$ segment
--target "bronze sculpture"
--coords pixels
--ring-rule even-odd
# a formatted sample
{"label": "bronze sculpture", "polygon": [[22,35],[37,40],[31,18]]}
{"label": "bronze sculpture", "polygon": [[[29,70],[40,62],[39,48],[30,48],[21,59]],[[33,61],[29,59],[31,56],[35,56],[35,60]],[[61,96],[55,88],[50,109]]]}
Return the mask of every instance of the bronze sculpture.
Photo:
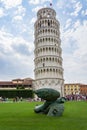
{"label": "bronze sculpture", "polygon": [[64,105],[63,104],[65,100],[63,97],[60,97],[60,93],[58,91],[51,88],[41,88],[43,89],[39,89],[33,92],[36,94],[37,94],[38,97],[44,100],[45,100],[44,104],[40,105],[35,107],[34,111],[37,113],[43,113],[48,115],[46,116],[62,116],[64,109]]}

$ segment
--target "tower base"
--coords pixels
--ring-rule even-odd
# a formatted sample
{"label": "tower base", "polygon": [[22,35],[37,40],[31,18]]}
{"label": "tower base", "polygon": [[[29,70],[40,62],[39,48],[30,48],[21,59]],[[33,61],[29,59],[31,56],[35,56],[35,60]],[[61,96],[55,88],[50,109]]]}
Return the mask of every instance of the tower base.
{"label": "tower base", "polygon": [[55,79],[51,78],[53,79],[43,79],[35,80],[33,83],[34,90],[40,89],[43,88],[51,88],[56,90],[59,91],[61,96],[64,96],[64,89],[63,91],[64,85],[64,81],[61,79]]}

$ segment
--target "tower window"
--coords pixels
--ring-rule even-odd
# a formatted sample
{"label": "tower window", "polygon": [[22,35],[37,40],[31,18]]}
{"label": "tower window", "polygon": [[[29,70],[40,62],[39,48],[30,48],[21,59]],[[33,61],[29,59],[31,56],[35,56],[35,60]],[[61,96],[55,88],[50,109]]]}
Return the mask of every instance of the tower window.
{"label": "tower window", "polygon": [[40,20],[42,18],[41,14],[40,16]]}
{"label": "tower window", "polygon": [[45,65],[45,63],[43,63],[43,68]]}
{"label": "tower window", "polygon": [[48,20],[48,26],[50,26],[50,22]]}

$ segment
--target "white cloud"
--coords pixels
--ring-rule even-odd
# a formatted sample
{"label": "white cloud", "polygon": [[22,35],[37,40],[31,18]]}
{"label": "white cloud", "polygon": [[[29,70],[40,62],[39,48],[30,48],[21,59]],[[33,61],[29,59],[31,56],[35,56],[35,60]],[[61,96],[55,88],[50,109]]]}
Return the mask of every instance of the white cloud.
{"label": "white cloud", "polygon": [[71,25],[72,21],[70,18],[66,21],[66,22],[65,26],[66,24],[65,29],[66,29]]}
{"label": "white cloud", "polygon": [[[33,65],[34,67],[33,58],[33,45],[32,45],[33,43],[26,40],[22,37],[21,36],[15,37],[11,34],[7,32],[3,29],[1,30],[0,31],[0,79],[4,78],[3,79],[5,80],[10,79],[16,77],[33,77]],[[26,51],[27,49],[27,53]]]}
{"label": "white cloud", "polygon": [[12,35],[8,33],[6,33],[3,29],[1,30],[0,31],[0,47],[3,47],[4,51],[5,52],[12,51],[11,45],[12,43]]}
{"label": "white cloud", "polygon": [[[30,53],[32,52],[34,47],[32,43],[33,42],[29,42],[24,39],[21,37],[15,37],[13,40],[13,44],[16,45],[23,45],[27,46],[27,50],[28,49]],[[21,51],[21,50],[20,49],[20,51]]]}
{"label": "white cloud", "polygon": [[42,6],[37,6],[37,7],[32,9],[32,13],[33,12],[37,13],[38,10],[42,8]]}
{"label": "white cloud", "polygon": [[73,5],[75,10],[75,11],[70,14],[74,16],[78,16],[78,15],[82,8],[82,4],[79,2],[77,2],[77,3]]}
{"label": "white cloud", "polygon": [[27,9],[22,6],[18,6],[17,9],[14,14],[17,15],[25,16],[26,10]]}
{"label": "white cloud", "polygon": [[52,0],[29,0],[29,3],[32,4],[37,5],[38,4],[42,4],[48,1],[48,2],[52,2]]}
{"label": "white cloud", "polygon": [[[13,52],[15,56],[15,53],[13,49],[13,46],[16,45],[22,45],[22,44],[26,46],[27,46],[28,49],[30,53],[33,51],[33,44],[31,42],[27,41],[24,39],[22,39],[24,38],[20,36],[16,37],[15,37],[11,34],[7,32],[4,32],[6,31],[2,29],[1,31],[0,29],[0,47],[2,47],[2,51],[6,53],[4,53],[2,54],[11,53],[13,54]],[[18,51],[17,53],[19,53]],[[21,51],[21,50],[20,49],[20,51]]]}
{"label": "white cloud", "polygon": [[76,39],[76,40],[78,44],[78,50],[76,50],[75,55],[80,56],[78,57],[84,58],[85,53],[87,56],[87,43],[86,45],[87,41],[87,21],[85,21],[84,20],[83,25],[78,26],[78,29],[77,27],[73,34],[73,38]]}
{"label": "white cloud", "polygon": [[71,0],[71,2],[72,4],[77,2],[77,0]]}
{"label": "white cloud", "polygon": [[34,24],[36,20],[36,19],[37,18],[33,17],[30,22],[32,24]]}
{"label": "white cloud", "polygon": [[2,17],[6,14],[4,14],[4,9],[2,8],[0,8],[0,17]]}
{"label": "white cloud", "polygon": [[18,6],[19,5],[21,5],[22,1],[23,0],[1,0],[1,1],[5,6],[6,9]]}
{"label": "white cloud", "polygon": [[[14,12],[12,20],[13,24],[15,21],[17,27],[17,23],[19,23],[23,22],[23,17],[25,16],[26,12],[26,8],[25,8],[22,6],[18,6],[16,10]],[[21,24],[21,26],[22,26],[22,25]]]}
{"label": "white cloud", "polygon": [[44,6],[38,5],[40,6],[36,6],[36,7],[32,9],[32,13],[33,12],[37,13],[39,9],[46,7],[48,6],[46,5],[42,5]]}
{"label": "white cloud", "polygon": [[79,26],[80,28],[80,21],[78,19],[74,24],[74,29],[78,28]]}
{"label": "white cloud", "polygon": [[86,10],[82,10],[81,14],[84,16],[87,16],[87,8]]}
{"label": "white cloud", "polygon": [[83,53],[86,53],[87,55],[87,43],[86,45],[87,39],[87,21],[84,21],[82,25],[80,22],[81,21],[76,21],[73,26],[74,27],[70,29],[70,28],[65,31],[65,33],[63,30],[62,35],[63,47],[65,48],[69,46],[70,44],[70,42],[72,39],[76,42],[72,43],[75,44],[76,43],[78,47],[75,51],[74,49],[74,53],[77,54],[78,54],[79,57],[82,56]]}
{"label": "white cloud", "polygon": [[62,32],[62,38],[63,54],[64,66],[65,78],[65,82],[67,78],[68,83],[70,80],[70,82],[74,82],[76,78],[76,81],[81,82],[87,83],[87,77],[86,79],[87,71],[87,43],[86,45],[87,41],[87,21],[83,21],[83,24],[80,23],[80,21],[76,21],[74,25],[73,24],[73,28],[70,29],[70,28],[64,32]]}
{"label": "white cloud", "polygon": [[29,0],[29,3],[32,4],[39,4],[40,0]]}
{"label": "white cloud", "polygon": [[23,20],[22,16],[18,15],[16,16],[14,16],[12,20],[12,22],[21,22]]}
{"label": "white cloud", "polygon": [[[72,5],[71,4],[72,1],[70,0],[71,1],[67,0],[62,1],[64,0],[58,0],[56,4],[58,8],[59,9],[63,9],[62,12],[67,9],[70,8],[71,8]],[[73,1],[73,3],[74,3],[74,2]]]}
{"label": "white cloud", "polygon": [[58,8],[63,8],[65,4],[66,3],[60,0],[58,0],[57,4]]}

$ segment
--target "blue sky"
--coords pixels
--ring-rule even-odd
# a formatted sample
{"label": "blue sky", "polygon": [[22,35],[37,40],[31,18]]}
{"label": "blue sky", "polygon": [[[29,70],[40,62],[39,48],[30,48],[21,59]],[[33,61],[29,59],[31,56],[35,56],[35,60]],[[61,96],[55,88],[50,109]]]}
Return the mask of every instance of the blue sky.
{"label": "blue sky", "polygon": [[34,57],[34,23],[36,19],[36,14],[39,9],[45,7],[49,7],[50,3],[52,3],[52,8],[54,8],[56,12],[56,18],[60,21],[61,41],[62,53],[63,61],[64,75],[65,83],[82,83],[87,84],[87,0],[0,0],[0,80],[11,80],[17,78],[25,78],[29,77],[34,78],[34,61],[33,63]]}

